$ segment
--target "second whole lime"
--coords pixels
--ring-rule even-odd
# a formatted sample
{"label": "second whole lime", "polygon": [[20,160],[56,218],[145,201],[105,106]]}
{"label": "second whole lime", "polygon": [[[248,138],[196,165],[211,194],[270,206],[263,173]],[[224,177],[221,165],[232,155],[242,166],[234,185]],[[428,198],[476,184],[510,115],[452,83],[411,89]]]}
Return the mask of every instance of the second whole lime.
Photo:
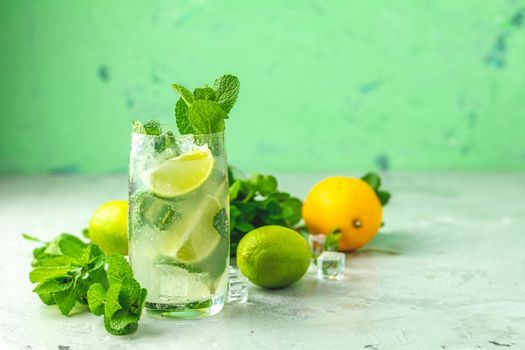
{"label": "second whole lime", "polygon": [[102,249],[106,255],[110,255],[114,253],[118,253],[124,255],[128,255],[128,202],[121,200],[114,200],[106,203],[96,209],[91,218],[89,228],[89,237],[93,243],[97,244]]}
{"label": "second whole lime", "polygon": [[282,226],[271,225],[261,227],[251,231],[242,238],[237,249],[237,265],[240,270],[252,283],[265,288],[273,289],[286,287],[300,279],[306,272],[310,263],[311,253],[307,242],[300,234],[293,230]]}

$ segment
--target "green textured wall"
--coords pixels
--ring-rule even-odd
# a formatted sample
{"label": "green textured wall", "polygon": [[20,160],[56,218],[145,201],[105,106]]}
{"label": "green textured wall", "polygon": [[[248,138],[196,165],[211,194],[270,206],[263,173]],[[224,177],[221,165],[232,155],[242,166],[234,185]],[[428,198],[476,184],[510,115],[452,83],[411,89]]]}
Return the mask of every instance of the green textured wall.
{"label": "green textured wall", "polygon": [[20,173],[65,172],[110,173],[126,171],[131,119],[159,118],[170,121],[176,97],[169,84],[174,80],[193,87],[209,82],[222,73],[233,73],[241,77],[241,97],[227,124],[228,150],[231,161],[243,169],[269,171],[331,171],[381,169],[405,170],[442,169],[525,169],[525,1],[436,0],[330,1],[144,1],[4,1],[0,2],[0,98],[1,104],[0,171]]}

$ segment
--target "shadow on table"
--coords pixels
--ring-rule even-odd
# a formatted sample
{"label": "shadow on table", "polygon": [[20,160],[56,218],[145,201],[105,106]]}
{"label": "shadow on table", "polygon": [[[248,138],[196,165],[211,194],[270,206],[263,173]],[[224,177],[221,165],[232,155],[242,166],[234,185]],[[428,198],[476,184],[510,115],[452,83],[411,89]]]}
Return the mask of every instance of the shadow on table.
{"label": "shadow on table", "polygon": [[428,242],[423,239],[424,237],[405,232],[386,232],[377,234],[375,238],[368,244],[362,248],[354,252],[348,253],[357,256],[371,256],[382,255],[389,256],[404,255],[424,249]]}

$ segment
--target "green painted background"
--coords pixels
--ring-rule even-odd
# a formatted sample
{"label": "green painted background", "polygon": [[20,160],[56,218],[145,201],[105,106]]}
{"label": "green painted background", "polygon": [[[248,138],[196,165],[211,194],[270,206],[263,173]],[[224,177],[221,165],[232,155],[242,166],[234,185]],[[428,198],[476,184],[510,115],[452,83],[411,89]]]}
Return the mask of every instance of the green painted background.
{"label": "green painted background", "polygon": [[525,170],[525,5],[524,1],[480,0],[272,1],[145,1],[50,1],[0,1],[0,99],[1,103],[0,172],[29,173],[113,173],[126,171],[131,120],[157,117],[170,122],[176,95],[169,86],[174,80],[193,87],[209,82],[222,73],[233,73],[241,77],[241,97],[226,126],[230,161],[245,170],[278,171],[332,171],[382,169],[401,170],[450,169]]}

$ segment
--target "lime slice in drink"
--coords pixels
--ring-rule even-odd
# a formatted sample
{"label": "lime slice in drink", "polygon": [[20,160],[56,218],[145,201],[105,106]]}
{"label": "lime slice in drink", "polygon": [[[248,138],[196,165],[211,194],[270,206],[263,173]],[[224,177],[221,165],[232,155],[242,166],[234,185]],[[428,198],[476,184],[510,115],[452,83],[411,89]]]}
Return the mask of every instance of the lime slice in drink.
{"label": "lime slice in drink", "polygon": [[221,237],[218,231],[213,227],[213,218],[222,208],[220,203],[215,197],[208,195],[203,198],[202,203],[197,211],[193,213],[186,223],[180,245],[175,254],[176,259],[182,263],[193,264],[200,262],[209,256],[215,249],[219,243]]}
{"label": "lime slice in drink", "polygon": [[207,258],[217,247],[221,239],[221,235],[214,226],[214,221],[215,215],[221,211],[223,207],[217,198],[210,195],[206,195],[196,203],[192,203],[191,212],[183,213],[181,220],[176,223],[166,234],[161,236],[161,253],[167,256],[171,256],[181,263],[188,264],[195,264]]}
{"label": "lime slice in drink", "polygon": [[214,165],[214,160],[209,148],[190,151],[180,156],[165,161],[151,170],[145,172],[143,180],[154,194],[160,197],[167,198],[174,198],[191,192],[198,188],[207,180],[211,173]]}

